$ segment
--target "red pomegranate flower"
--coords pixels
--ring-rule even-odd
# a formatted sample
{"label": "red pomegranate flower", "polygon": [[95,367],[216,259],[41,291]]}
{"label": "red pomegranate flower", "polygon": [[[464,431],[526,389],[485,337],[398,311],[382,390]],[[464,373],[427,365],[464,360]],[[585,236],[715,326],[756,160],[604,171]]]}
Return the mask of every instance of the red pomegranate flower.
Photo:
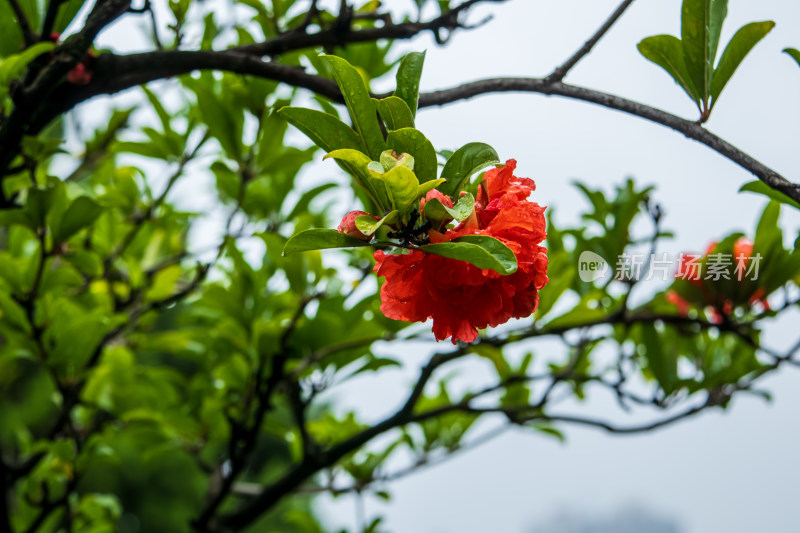
{"label": "red pomegranate flower", "polygon": [[534,312],[538,304],[538,292],[548,281],[546,248],[539,245],[546,237],[545,208],[527,199],[535,188],[533,180],[513,176],[517,161],[511,159],[504,166],[487,171],[476,202],[474,215],[455,229],[439,235],[436,241],[447,241],[463,235],[486,235],[499,239],[513,251],[519,267],[514,274],[504,276],[490,270],[482,270],[466,262],[445,258],[415,250],[403,255],[388,255],[378,249],[375,253],[377,275],[387,278],[381,289],[381,310],[389,318],[413,322],[433,319],[433,332],[437,340],[451,339],[454,344],[459,340],[470,342],[476,339],[479,329],[502,324],[513,318],[527,317]]}

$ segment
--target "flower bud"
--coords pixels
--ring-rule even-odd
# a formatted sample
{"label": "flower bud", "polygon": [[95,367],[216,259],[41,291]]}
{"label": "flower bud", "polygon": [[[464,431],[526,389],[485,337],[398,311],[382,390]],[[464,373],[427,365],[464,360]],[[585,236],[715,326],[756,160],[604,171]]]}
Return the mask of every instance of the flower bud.
{"label": "flower bud", "polygon": [[399,154],[393,150],[386,150],[380,154],[380,163],[386,172],[398,166],[404,166],[413,171],[414,169],[414,157],[407,153]]}
{"label": "flower bud", "polygon": [[78,63],[73,69],[68,72],[67,77],[67,81],[72,84],[77,85],[86,85],[90,83],[92,78],[92,73],[89,71],[84,63]]}
{"label": "flower bud", "polygon": [[420,210],[423,210],[426,203],[432,199],[438,199],[445,207],[453,209],[453,203],[450,197],[445,195],[436,189],[431,189],[433,190],[428,191],[425,197],[420,199]]}
{"label": "flower bud", "polygon": [[356,226],[355,221],[358,216],[368,216],[376,220],[380,220],[380,218],[363,211],[355,210],[346,214],[343,218],[337,229],[339,232],[358,239],[366,241],[370,241],[373,235],[366,235],[359,230]]}
{"label": "flower bud", "polygon": [[753,241],[745,237],[741,237],[734,243],[733,250],[734,259],[736,260],[737,264],[741,261],[746,265],[753,252]]}

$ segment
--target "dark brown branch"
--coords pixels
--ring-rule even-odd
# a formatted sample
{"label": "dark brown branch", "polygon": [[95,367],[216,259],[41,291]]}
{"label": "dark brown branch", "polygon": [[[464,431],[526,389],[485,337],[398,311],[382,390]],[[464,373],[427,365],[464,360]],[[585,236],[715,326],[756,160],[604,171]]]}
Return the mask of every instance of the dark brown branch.
{"label": "dark brown branch", "polygon": [[65,0],[49,0],[48,6],[43,23],[41,34],[43,39],[49,39],[53,29],[58,13],[59,9]]}
{"label": "dark brown branch", "polygon": [[[276,55],[288,50],[336,43],[336,39],[346,42],[359,42],[385,38],[409,38],[423,31],[453,23],[461,12],[475,4],[478,0],[464,3],[449,13],[449,19],[443,16],[425,23],[408,23],[348,32],[345,38],[328,30],[309,35],[288,33],[267,42],[224,51],[163,51],[125,56],[105,54],[97,59],[97,75],[94,82],[84,87],[63,87],[61,97],[33,117],[31,130],[37,131],[57,116],[83,101],[100,94],[110,94],[154,80],[206,69],[221,70],[259,76],[307,89],[341,103],[341,95],[333,81],[305,73],[302,69],[263,61],[253,55]],[[602,92],[539,78],[493,78],[464,84],[455,88],[421,94],[419,107],[448,104],[480,95],[498,92],[533,92],[582,100],[637,116],[668,127],[704,144],[749,171],[772,188],[800,202],[800,187],[696,123],[646,105]],[[582,49],[564,65],[569,67],[582,57]],[[623,3],[618,10],[619,14],[628,4]]]}
{"label": "dark brown branch", "polygon": [[[249,459],[256,447],[264,419],[272,407],[273,396],[284,378],[285,366],[289,356],[289,341],[297,326],[304,315],[306,309],[311,302],[322,296],[322,294],[315,294],[303,298],[300,303],[290,322],[284,330],[280,339],[277,352],[272,357],[269,376],[265,376],[266,358],[262,357],[256,372],[253,394],[248,401],[245,411],[249,410],[252,402],[256,403],[252,424],[232,424],[230,447],[230,472],[222,479],[218,488],[209,492],[208,503],[192,525],[197,530],[203,532],[215,529],[215,513],[230,494],[234,484],[247,465]],[[310,442],[304,426],[301,431],[304,436],[304,451],[309,452]],[[300,422],[304,424],[304,412],[299,415]],[[290,402],[294,401],[290,396]]]}
{"label": "dark brown branch", "polygon": [[232,50],[257,56],[269,56],[273,57],[291,51],[316,47],[328,47],[363,42],[372,42],[382,39],[400,40],[409,39],[427,31],[431,31],[435,34],[442,29],[452,30],[463,27],[462,17],[470,8],[479,3],[500,3],[507,0],[469,0],[439,16],[426,22],[407,22],[357,30],[351,30],[347,18],[343,20],[348,23],[345,27],[335,24],[330,28],[312,34],[289,32],[265,42],[239,46]]}
{"label": "dark brown branch", "polygon": [[401,408],[389,417],[369,428],[338,444],[307,457],[274,483],[268,486],[257,496],[242,506],[240,510],[232,514],[221,517],[221,523],[224,528],[238,531],[246,527],[288,494],[295,490],[310,477],[319,471],[333,465],[346,455],[360,448],[377,436],[409,422],[413,417],[414,408],[421,397],[425,387],[437,368],[466,354],[466,350],[460,349],[453,352],[436,354],[422,370],[414,388]]}
{"label": "dark brown branch", "polygon": [[[484,445],[508,432],[514,426],[502,425],[468,441],[433,457],[430,451],[424,456],[405,467],[389,473],[378,475],[366,480],[360,480],[356,483],[348,486],[336,486],[332,484],[324,486],[304,486],[299,488],[297,492],[307,494],[316,494],[327,492],[336,495],[363,491],[367,487],[375,485],[383,485],[403,479],[424,469],[432,468]],[[257,495],[252,486],[245,485],[236,493],[245,497]]]}
{"label": "dark brown branch", "polygon": [[[109,94],[154,80],[186,73],[200,69],[216,69],[260,76],[311,90],[338,101],[342,101],[335,84],[306,74],[301,70],[259,61],[260,56],[275,56],[294,50],[376,41],[382,39],[408,39],[426,31],[437,32],[442,29],[454,30],[462,26],[461,18],[468,9],[481,2],[502,2],[506,0],[469,0],[436,18],[426,22],[410,22],[352,31],[348,24],[344,29],[337,25],[312,34],[304,32],[288,32],[268,41],[215,52],[165,52],[161,51],[122,57],[105,54],[95,61],[93,82],[83,88],[58,83],[68,70],[78,62],[102,27],[130,8],[130,0],[109,0],[96,6],[83,30],[56,49],[57,59],[42,71],[48,74],[37,86],[38,90],[28,90],[22,106],[17,104],[12,115],[0,131],[0,146],[5,147],[0,153],[0,177],[16,154],[19,140],[23,133],[36,133],[56,117],[72,108],[79,103],[99,94]],[[58,85],[60,97],[51,102],[42,93],[45,88],[51,90]]]}
{"label": "dark brown branch", "polygon": [[51,514],[62,506],[68,505],[68,499],[70,492],[69,489],[66,494],[55,501],[49,502],[45,502],[38,515],[25,531],[25,533],[33,533],[37,532]]}
{"label": "dark brown branch", "polygon": [[111,94],[157,80],[181,75],[200,70],[218,70],[256,76],[281,82],[295,87],[304,88],[337,102],[344,102],[339,89],[333,81],[306,73],[302,68],[263,60],[258,57],[233,50],[219,51],[184,51],[169,50],[127,55],[103,54],[94,60],[94,74],[92,83],[84,86],[62,85],[59,97],[42,108],[31,119],[31,129],[38,131],[56,117],[68,111],[80,103],[98,95]]}
{"label": "dark brown branch", "polygon": [[800,185],[791,182],[778,173],[696,123],[679,117],[653,107],[603,92],[557,82],[549,83],[543,78],[493,78],[466,83],[455,88],[421,94],[419,107],[439,106],[490,93],[505,92],[531,92],[565,97],[589,102],[643,118],[670,128],[709,147],[750,172],[770,187],[785,194],[796,201],[800,201]]}
{"label": "dark brown branch", "polygon": [[582,59],[591,52],[594,47],[611,28],[635,0],[624,0],[615,11],[598,30],[580,49],[561,65],[554,70],[555,71],[545,78],[549,83],[562,81],[568,72]]}
{"label": "dark brown branch", "polygon": [[[49,101],[52,94],[60,85],[63,78],[84,56],[101,30],[124,13],[130,6],[130,0],[108,0],[96,3],[89,15],[82,30],[70,37],[53,51],[54,59],[38,72],[30,83],[21,88],[15,100],[14,108],[0,128],[0,177],[4,176],[6,170],[19,152],[19,146],[23,135],[39,132],[31,128],[31,117],[36,114],[44,103]],[[9,202],[3,195],[0,187],[0,207],[6,206]]]}
{"label": "dark brown branch", "polygon": [[464,403],[454,404],[440,407],[417,415],[411,422],[419,422],[434,418],[450,412],[456,411],[474,414],[488,414],[497,413],[505,415],[519,424],[538,423],[554,423],[561,422],[592,427],[616,434],[634,434],[652,431],[691,417],[719,404],[710,397],[709,401],[663,419],[641,425],[629,426],[618,426],[606,421],[569,415],[546,415],[539,412],[539,406],[524,406],[472,407]]}
{"label": "dark brown branch", "polygon": [[[58,104],[36,123],[39,128],[55,116],[66,111],[78,103],[98,94],[109,94],[158,79],[202,69],[215,69],[259,76],[307,89],[338,102],[343,101],[337,86],[330,80],[305,73],[302,69],[263,61],[254,57],[230,51],[221,52],[203,51],[191,52],[166,51],[125,56],[103,55],[96,60],[103,73],[96,82],[82,88],[66,87]],[[421,94],[419,107],[441,106],[485,94],[504,92],[529,92],[567,97],[588,102],[643,118],[670,128],[709,147],[750,172],[772,188],[800,202],[800,186],[791,182],[773,170],[698,124],[653,107],[603,92],[539,78],[493,78],[467,83],[455,88]]]}
{"label": "dark brown branch", "polygon": [[8,466],[5,463],[1,453],[0,455],[0,533],[12,533],[11,521],[11,516],[9,510],[9,501],[10,493],[13,487],[14,483],[11,477]]}

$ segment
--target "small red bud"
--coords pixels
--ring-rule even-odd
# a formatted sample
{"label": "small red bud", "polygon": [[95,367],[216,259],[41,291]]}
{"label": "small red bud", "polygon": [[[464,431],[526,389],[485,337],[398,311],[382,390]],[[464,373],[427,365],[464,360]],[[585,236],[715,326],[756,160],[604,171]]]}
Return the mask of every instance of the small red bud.
{"label": "small red bud", "polygon": [[85,63],[78,63],[73,69],[68,72],[67,77],[67,81],[72,84],[77,85],[86,85],[91,82],[92,77],[92,73],[87,69]]}
{"label": "small red bud", "polygon": [[450,197],[445,195],[436,189],[431,189],[433,190],[428,191],[425,197],[420,200],[420,209],[422,210],[427,202],[432,199],[438,199],[445,207],[449,208],[453,208],[453,203]]}
{"label": "small red bud", "polygon": [[380,218],[363,211],[355,210],[346,214],[343,218],[337,229],[339,232],[361,240],[367,241],[371,240],[372,236],[363,234],[355,225],[355,221],[358,216],[369,216],[378,221]]}

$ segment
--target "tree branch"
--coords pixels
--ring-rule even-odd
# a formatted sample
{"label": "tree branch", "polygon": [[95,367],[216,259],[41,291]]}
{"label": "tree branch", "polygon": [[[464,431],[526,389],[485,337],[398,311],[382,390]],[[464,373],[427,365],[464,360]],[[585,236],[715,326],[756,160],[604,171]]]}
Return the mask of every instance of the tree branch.
{"label": "tree branch", "polygon": [[9,510],[9,504],[10,492],[13,487],[14,483],[11,477],[8,466],[5,463],[4,458],[0,452],[0,533],[13,533],[11,525],[11,516]]}
{"label": "tree branch", "polygon": [[[38,133],[39,129],[31,129],[31,119],[45,103],[49,101],[53,92],[62,86],[62,80],[69,70],[81,60],[101,30],[124,13],[130,6],[130,0],[106,0],[97,2],[90,13],[82,30],[70,37],[53,51],[54,58],[34,76],[32,80],[18,91],[12,111],[0,127],[0,178],[6,174],[6,170],[19,152],[19,145],[24,134]],[[9,204],[4,196],[0,186],[0,207]],[[55,117],[51,117],[43,126]]]}
{"label": "tree branch", "polygon": [[[151,81],[205,69],[220,70],[258,76],[304,88],[338,102],[343,101],[338,88],[331,80],[308,74],[299,68],[259,60],[258,55],[278,55],[288,50],[350,42],[362,42],[385,38],[401,39],[413,37],[421,32],[460,24],[459,15],[481,0],[470,0],[438,18],[422,23],[406,23],[348,32],[346,36],[327,30],[311,34],[285,34],[266,42],[220,51],[161,51],[123,56],[104,54],[96,59],[97,71],[93,82],[83,87],[72,86],[62,87],[59,96],[31,117],[31,131],[38,131],[55,117],[87,99],[100,94],[110,94]],[[800,185],[791,182],[778,173],[696,123],[655,108],[617,96],[556,81],[561,71],[565,73],[587,53],[628,6],[630,2],[623,2],[615,13],[583,48],[547,78],[494,78],[471,82],[449,89],[421,94],[419,107],[439,106],[486,94],[500,92],[531,92],[577,99],[640,117],[670,128],[704,144],[750,172],[769,186],[800,202]],[[5,139],[0,129],[0,142]],[[109,0],[119,2],[128,0]]]}
{"label": "tree branch", "polygon": [[[376,475],[371,479],[363,480],[348,486],[336,486],[332,485],[300,487],[297,492],[308,494],[318,494],[324,492],[329,492],[334,495],[338,495],[362,491],[366,488],[373,485],[382,485],[394,482],[414,474],[424,469],[432,468],[484,445],[508,432],[514,426],[506,425],[501,425],[457,447],[445,451],[434,456],[431,451],[408,466],[386,474]],[[247,497],[257,495],[252,486],[244,485],[237,494]]]}
{"label": "tree branch", "polygon": [[41,35],[45,39],[49,39],[53,29],[58,13],[60,7],[64,2],[66,0],[49,0],[47,9],[43,23]]}
{"label": "tree branch", "polygon": [[467,83],[454,88],[421,94],[419,107],[439,106],[490,93],[507,92],[529,92],[560,96],[588,102],[643,118],[672,129],[711,148],[753,174],[770,187],[785,194],[796,201],[800,201],[800,185],[791,182],[781,175],[744,152],[696,123],[644,104],[599,91],[557,82],[549,82],[542,78],[491,78]]}
{"label": "tree branch", "polygon": [[413,419],[413,411],[424,390],[426,385],[437,368],[468,353],[465,347],[452,352],[435,354],[421,371],[418,379],[412,391],[400,409],[382,421],[345,440],[327,449],[306,457],[303,461],[292,468],[281,478],[267,487],[257,496],[245,504],[235,513],[219,517],[223,528],[238,531],[246,527],[288,494],[295,490],[310,477],[319,471],[333,465],[346,455],[360,448],[374,438],[390,430],[405,424]]}
{"label": "tree branch", "polygon": [[[259,76],[307,89],[338,102],[342,101],[341,93],[331,80],[308,74],[299,68],[263,61],[257,58],[232,51],[217,52],[207,51],[166,51],[124,56],[104,55],[96,59],[99,72],[98,81],[83,87],[64,87],[60,97],[46,112],[35,120],[35,128],[41,128],[57,115],[98,94],[109,94],[158,79],[182,74],[201,69],[221,70]],[[636,116],[667,127],[703,144],[747,170],[770,187],[800,202],[800,185],[791,182],[781,175],[744,152],[696,123],[650,106],[599,91],[557,82],[549,82],[544,78],[491,78],[468,83],[449,89],[420,94],[419,107],[441,106],[485,94],[507,92],[528,92],[559,96],[588,102]]]}
{"label": "tree branch", "polygon": [[363,42],[372,42],[382,39],[400,40],[412,38],[429,30],[435,34],[443,29],[453,30],[464,27],[462,17],[470,8],[479,3],[501,3],[507,0],[469,0],[439,16],[426,22],[405,22],[397,24],[389,23],[379,27],[351,30],[346,15],[337,18],[337,22],[327,29],[312,34],[288,32],[266,42],[249,44],[237,47],[232,50],[257,56],[266,56],[275,57],[290,51],[318,47],[328,47]]}
{"label": "tree branch", "polygon": [[[210,491],[208,503],[193,524],[194,528],[203,532],[216,529],[215,515],[220,506],[231,492],[234,483],[245,467],[258,441],[264,419],[272,406],[272,399],[284,376],[286,363],[289,356],[289,341],[310,302],[322,296],[322,293],[303,297],[290,322],[284,330],[280,338],[277,352],[272,356],[270,372],[265,380],[266,358],[262,356],[257,370],[254,386],[255,411],[251,425],[241,424],[232,425],[231,438],[230,471],[222,480],[216,491]],[[304,438],[304,452],[309,451],[309,441]],[[248,400],[245,411],[249,411],[252,400]],[[306,436],[304,427],[300,432]],[[300,422],[305,419],[301,415]],[[312,457],[307,454],[306,459]]]}
{"label": "tree branch", "polygon": [[505,415],[519,424],[539,422],[560,422],[587,426],[618,434],[634,434],[648,432],[674,423],[689,418],[718,404],[710,396],[708,401],[663,419],[635,426],[618,426],[604,420],[568,415],[547,415],[537,412],[531,414],[531,410],[538,411],[540,407],[527,405],[523,406],[473,407],[462,403],[445,406],[419,414],[409,422],[418,422],[437,417],[450,412],[457,411],[473,414],[486,414],[497,413]]}

